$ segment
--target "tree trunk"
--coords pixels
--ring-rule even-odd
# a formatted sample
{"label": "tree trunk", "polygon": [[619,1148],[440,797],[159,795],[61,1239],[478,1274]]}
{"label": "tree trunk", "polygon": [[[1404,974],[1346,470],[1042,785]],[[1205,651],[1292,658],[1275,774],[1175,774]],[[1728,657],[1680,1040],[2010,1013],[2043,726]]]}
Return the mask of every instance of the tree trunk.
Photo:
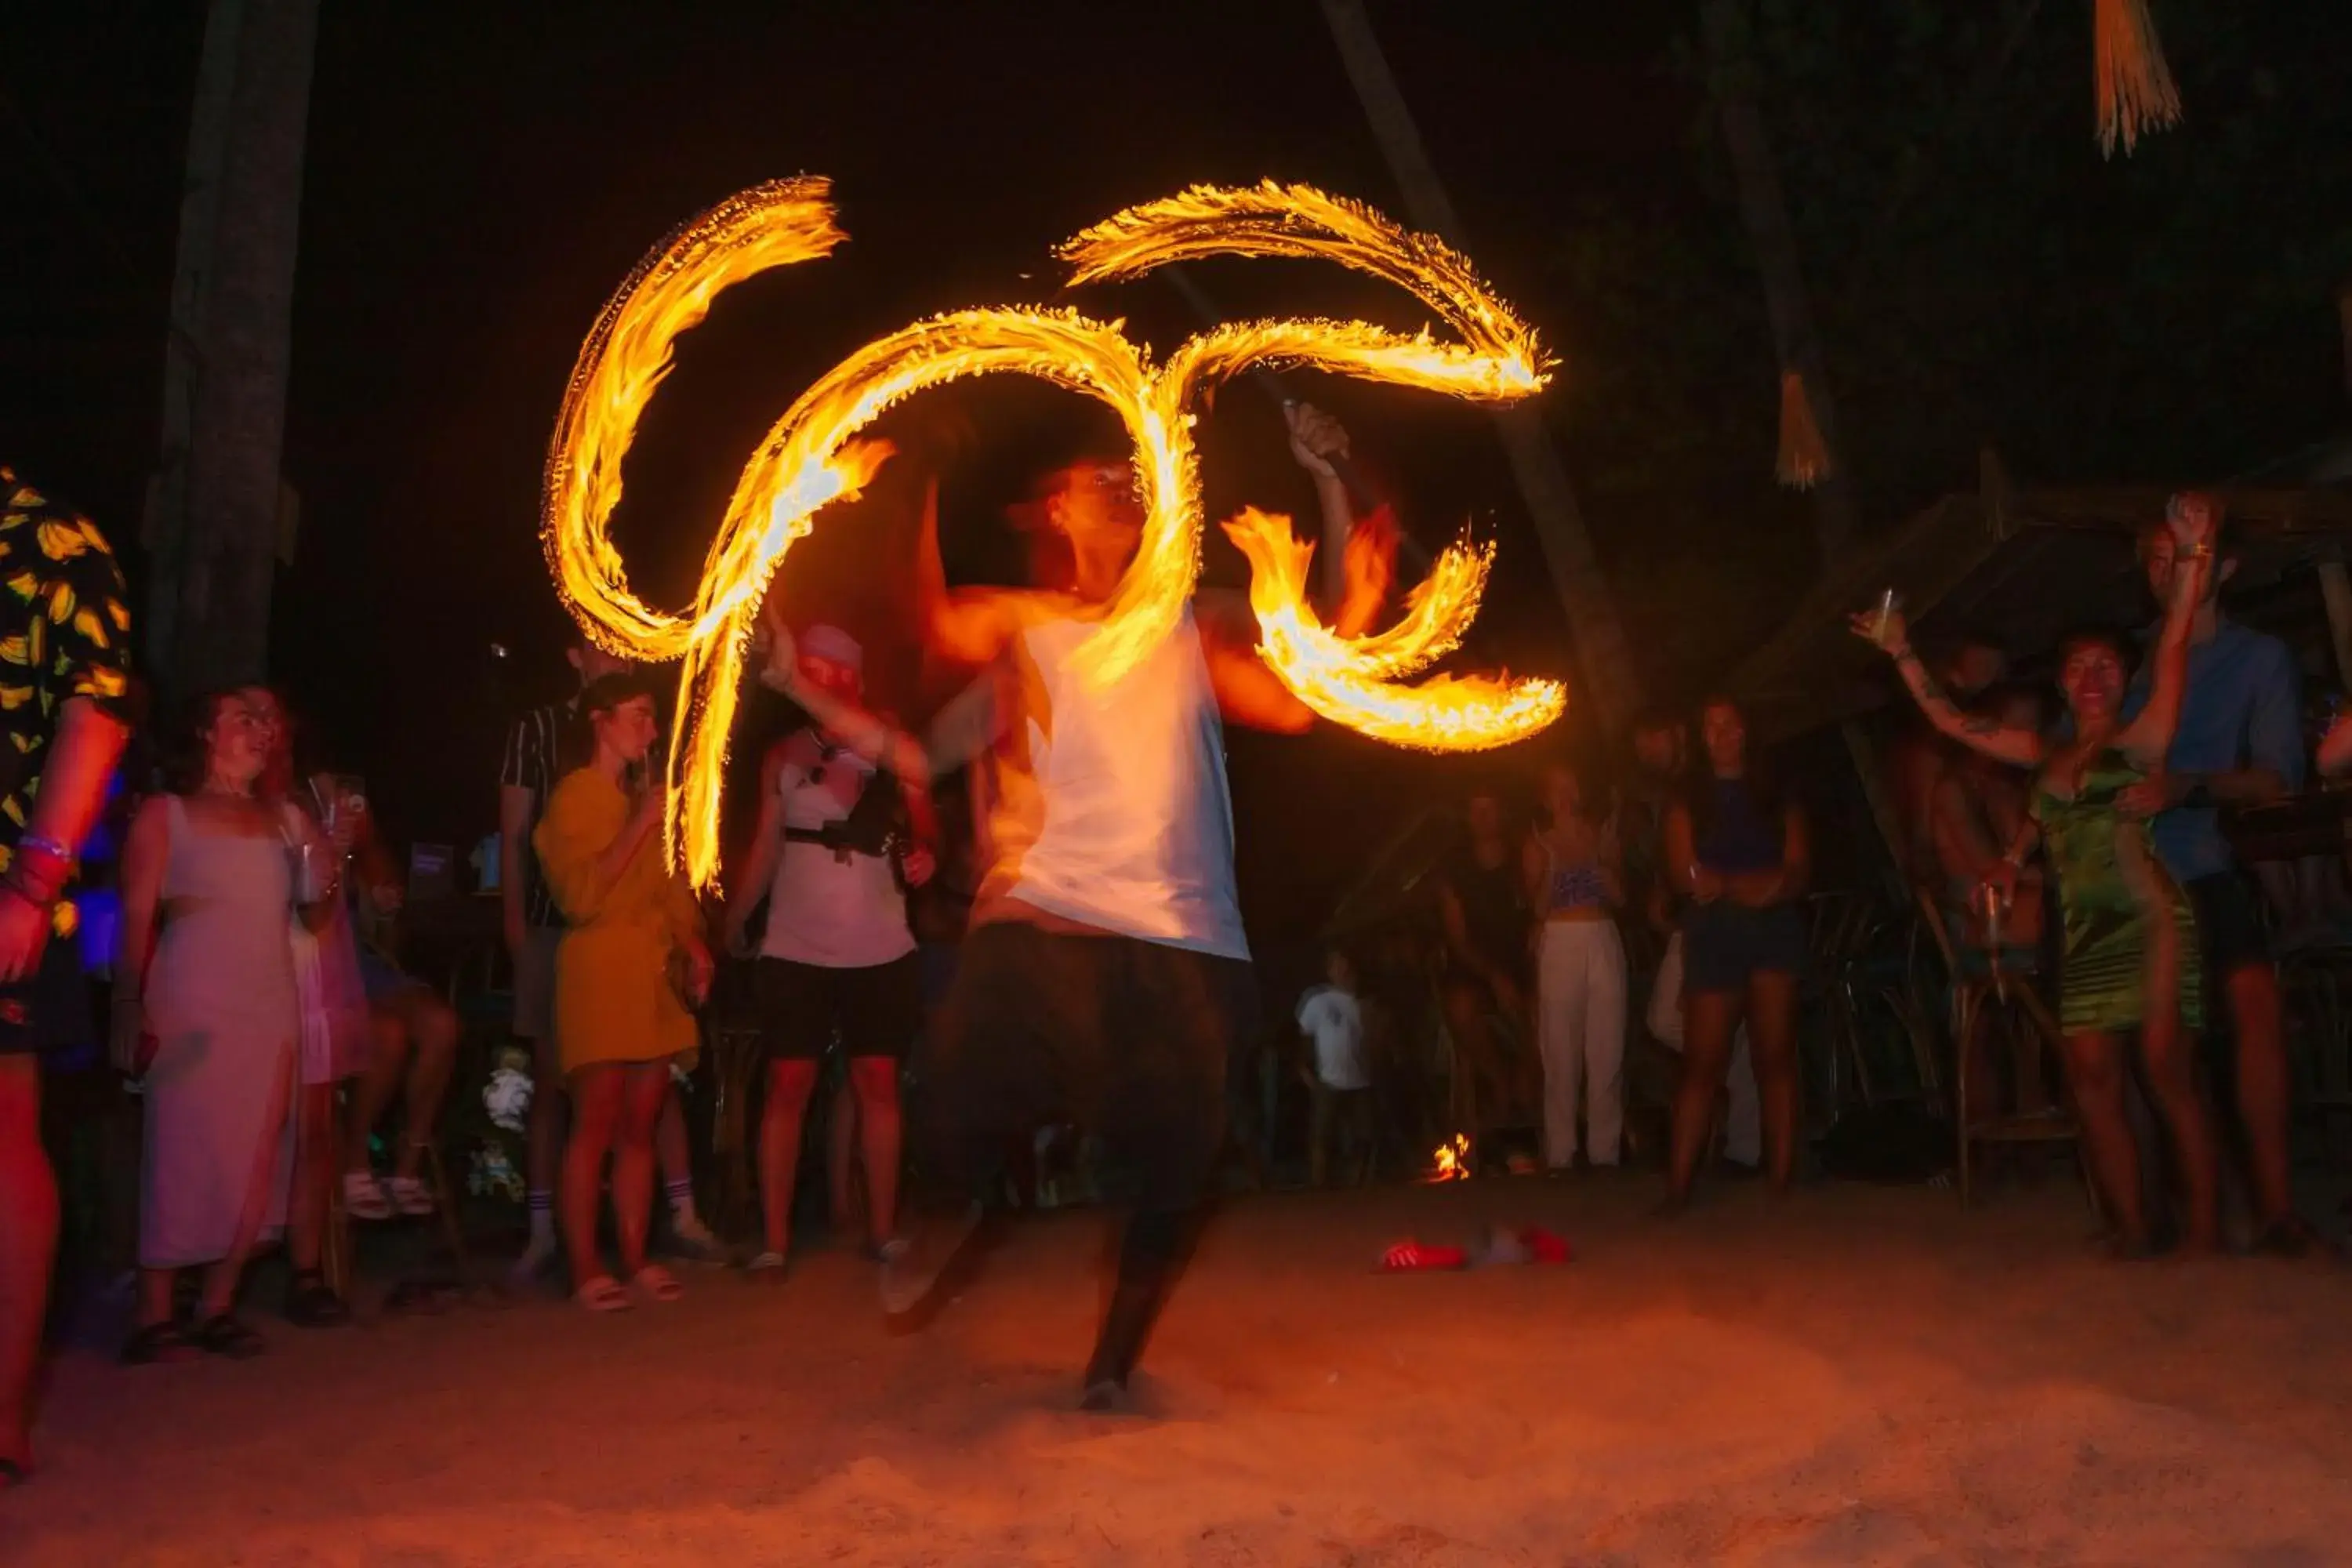
{"label": "tree trunk", "polygon": [[[1604,729],[1615,733],[1627,724],[1642,701],[1640,680],[1618,611],[1583,523],[1570,478],[1539,417],[1531,408],[1497,411],[1495,419],[1525,505],[1535,523],[1556,593],[1568,616],[1590,700]],[[1360,0],[1322,0],[1323,12],[1353,86],[1415,224],[1464,248],[1458,215],[1434,170]]]}
{"label": "tree trunk", "polygon": [[1748,25],[1740,0],[1706,0],[1702,23],[1714,99],[1738,188],[1741,213],[1754,247],[1780,366],[1799,376],[1828,459],[1827,472],[1812,489],[1817,542],[1825,565],[1852,534],[1855,519],[1851,476],[1802,275],[1798,248],[1754,91],[1754,75],[1747,46]]}
{"label": "tree trunk", "polygon": [[173,696],[266,675],[270,593],[278,548],[281,463],[305,133],[317,16],[316,0],[212,0],[192,118],[166,365],[162,458],[146,527],[152,570],[146,652],[159,694]]}

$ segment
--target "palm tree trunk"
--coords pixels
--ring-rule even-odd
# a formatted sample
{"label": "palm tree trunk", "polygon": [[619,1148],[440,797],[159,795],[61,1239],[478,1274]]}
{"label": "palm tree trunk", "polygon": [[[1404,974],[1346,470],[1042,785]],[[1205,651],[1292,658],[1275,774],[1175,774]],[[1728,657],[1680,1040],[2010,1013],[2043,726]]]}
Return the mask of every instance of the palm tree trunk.
{"label": "palm tree trunk", "polygon": [[281,464],[305,134],[317,20],[317,0],[212,0],[192,118],[166,366],[162,459],[146,527],[152,570],[146,650],[158,689],[167,694],[259,679],[266,673],[270,593],[278,542]]}

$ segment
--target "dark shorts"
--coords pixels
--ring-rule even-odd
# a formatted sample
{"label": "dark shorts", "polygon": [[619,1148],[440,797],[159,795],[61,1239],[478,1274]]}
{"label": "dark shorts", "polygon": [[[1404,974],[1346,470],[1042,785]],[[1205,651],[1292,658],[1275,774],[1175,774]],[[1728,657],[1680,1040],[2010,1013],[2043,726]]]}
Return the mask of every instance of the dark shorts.
{"label": "dark shorts", "polygon": [[46,945],[40,969],[22,981],[0,986],[0,1056],[39,1056],[50,1070],[83,1070],[96,1065],[96,1031],[87,977],[76,942],[54,938]]}
{"label": "dark shorts", "polygon": [[407,973],[369,945],[358,944],[358,966],[366,1000],[372,1005],[389,1003],[412,991],[432,989],[427,984]]}
{"label": "dark shorts", "polygon": [[1685,995],[1740,990],[1759,972],[1798,973],[1805,963],[1807,938],[1803,921],[1794,905],[1779,905],[1760,910],[1721,902],[1689,908],[1684,915]]}
{"label": "dark shorts", "polygon": [[763,1041],[771,1058],[813,1060],[824,1057],[837,1029],[846,1058],[903,1059],[921,1026],[919,958],[912,952],[889,963],[866,967],[833,968],[762,956],[756,964],[755,984]]}
{"label": "dark shorts", "polygon": [[2251,965],[2270,965],[2275,958],[2262,919],[2258,895],[2245,876],[2233,870],[2196,879],[2184,884],[2194,911],[2204,970],[2209,984],[2218,984],[2234,972]]}
{"label": "dark shorts", "polygon": [[1053,933],[1017,921],[976,926],[966,938],[947,1002],[917,1063],[929,1137],[943,1175],[974,1192],[989,1181],[1009,1139],[1064,1118],[1097,1135],[1110,1159],[1130,1167],[1139,1179],[1143,1210],[1181,1210],[1199,1202],[1223,1143],[1227,1065],[1258,1023],[1257,994],[1250,963],[1123,936]]}

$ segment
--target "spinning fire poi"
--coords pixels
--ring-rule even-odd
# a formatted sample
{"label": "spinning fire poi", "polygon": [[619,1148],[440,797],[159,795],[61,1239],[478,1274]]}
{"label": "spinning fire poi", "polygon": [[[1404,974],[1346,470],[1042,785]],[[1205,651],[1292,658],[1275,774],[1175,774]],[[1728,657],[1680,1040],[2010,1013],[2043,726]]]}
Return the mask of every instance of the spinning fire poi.
{"label": "spinning fire poi", "polygon": [[[1185,341],[1160,365],[1118,330],[1071,311],[1030,308],[967,309],[918,322],[859,348],[806,390],[774,426],[740,476],[688,614],[659,611],[635,596],[607,528],[622,492],[621,466],[643,411],[669,369],[673,346],[726,288],[774,268],[824,256],[842,242],[823,178],[805,177],[756,186],[713,207],[643,260],[608,303],[576,362],[550,450],[543,508],[544,542],[560,592],[585,631],[614,652],[646,661],[680,660],[680,730],[667,760],[674,798],[665,842],[699,888],[717,880],[720,784],[746,645],[773,572],[824,505],[856,494],[890,452],[861,433],[887,410],[915,393],[968,376],[1008,371],[1034,375],[1108,404],[1132,439],[1146,519],[1141,543],[1083,661],[1097,683],[1131,670],[1171,630],[1197,582],[1203,521],[1192,428],[1197,405],[1217,382],[1269,363],[1306,366],[1493,404],[1520,399],[1542,388],[1549,361],[1531,330],[1442,241],[1403,230],[1366,208],[1302,186],[1202,187],[1123,212],[1062,247],[1076,283],[1137,277],[1162,265],[1217,255],[1320,258],[1390,280],[1421,299],[1462,341],[1397,332],[1360,321],[1276,320],[1229,323]],[[1436,751],[1472,751],[1507,744],[1544,729],[1564,710],[1565,690],[1554,680],[1442,677],[1417,688],[1399,683],[1454,650],[1475,614],[1492,552],[1463,542],[1444,551],[1397,626],[1356,639],[1327,628],[1305,600],[1307,548],[1292,539],[1286,520],[1251,512],[1230,527],[1253,565],[1251,601],[1264,633],[1264,656],[1286,686],[1318,714],[1385,742]]]}
{"label": "spinning fire poi", "polygon": [[[634,598],[605,531],[633,424],[667,366],[669,344],[729,282],[839,243],[818,181],[761,187],[715,209],[641,266],[591,335],[567,396],[549,468],[547,546],[564,595],[593,636],[639,658],[680,658],[687,730],[670,762],[683,798],[670,837],[698,885],[716,879],[717,799],[742,652],[777,561],[824,504],[856,491],[888,453],[859,435],[883,410],[915,392],[967,375],[1014,369],[1097,398],[1118,416],[1123,448],[1092,447],[1045,477],[1041,509],[1072,552],[1068,589],[945,591],[928,507],[919,591],[932,647],[989,670],[977,690],[1019,689],[1022,711],[993,714],[992,742],[1028,782],[990,826],[998,854],[976,898],[950,992],[925,1039],[933,1173],[972,1193],[985,1189],[1009,1133],[1032,1126],[1050,1104],[1071,1110],[1135,1168],[1137,1198],[1084,1385],[1087,1408],[1119,1409],[1221,1146],[1226,1064],[1255,1020],[1255,984],[1236,894],[1222,722],[1299,729],[1317,712],[1381,739],[1446,752],[1492,747],[1539,731],[1563,709],[1558,684],[1486,678],[1398,684],[1454,647],[1475,612],[1491,555],[1461,544],[1444,552],[1396,626],[1355,637],[1328,626],[1305,593],[1309,553],[1284,520],[1248,511],[1228,527],[1254,567],[1248,601],[1196,588],[1202,519],[1192,430],[1195,402],[1217,381],[1268,362],[1307,365],[1487,402],[1527,396],[1543,384],[1543,356],[1530,331],[1444,246],[1303,187],[1196,191],[1126,212],[1063,247],[1082,283],[1209,254],[1320,256],[1399,282],[1440,313],[1460,343],[1345,321],[1231,323],[1191,339],[1158,365],[1117,330],[1066,311],[968,310],[915,324],[859,349],[794,402],[744,471],[688,617],[661,614]],[[919,1308],[979,1227],[978,1201],[957,1215],[878,1247],[886,1312]],[[1345,546],[1352,520],[1326,492],[1327,536]]]}

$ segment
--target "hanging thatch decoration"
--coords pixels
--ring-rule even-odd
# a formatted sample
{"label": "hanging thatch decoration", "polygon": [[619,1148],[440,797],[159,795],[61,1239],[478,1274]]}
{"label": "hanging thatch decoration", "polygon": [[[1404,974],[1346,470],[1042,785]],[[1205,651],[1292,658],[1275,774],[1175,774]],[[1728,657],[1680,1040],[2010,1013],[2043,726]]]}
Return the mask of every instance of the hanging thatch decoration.
{"label": "hanging thatch decoration", "polygon": [[1797,489],[1809,489],[1827,476],[1831,467],[1829,453],[1809,400],[1801,375],[1791,370],[1781,377],[1780,417],[1777,471],[1780,483]]}
{"label": "hanging thatch decoration", "polygon": [[2126,154],[2132,152],[2140,134],[2178,123],[2181,111],[2180,102],[2146,0],[2095,0],[2095,51],[2099,141],[2104,155],[2111,157],[2119,139]]}

